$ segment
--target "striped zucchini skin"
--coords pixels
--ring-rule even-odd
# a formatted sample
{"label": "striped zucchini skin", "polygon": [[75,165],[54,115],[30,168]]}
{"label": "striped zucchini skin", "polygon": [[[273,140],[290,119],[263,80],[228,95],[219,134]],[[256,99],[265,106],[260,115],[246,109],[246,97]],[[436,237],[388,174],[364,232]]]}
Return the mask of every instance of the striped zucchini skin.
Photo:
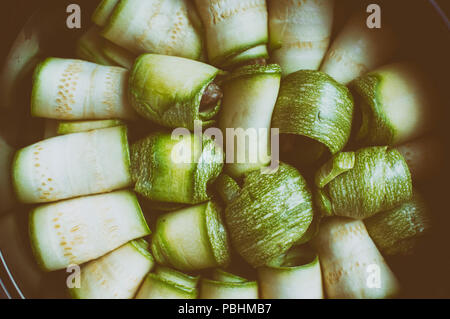
{"label": "striped zucchini skin", "polygon": [[32,210],[29,217],[29,229],[32,248],[37,261],[41,268],[46,271],[52,271],[62,269],[74,264],[78,265],[100,257],[134,239],[149,235],[150,231],[143,215],[135,194],[129,191],[118,191],[110,193],[77,198],[39,206]]}
{"label": "striped zucchini skin", "polygon": [[[195,0],[198,12],[203,22],[206,34],[206,43],[209,61],[213,64],[221,67],[225,66],[229,67],[233,64],[256,58],[267,56],[267,51],[265,47],[268,41],[267,10],[265,0],[222,0],[218,1],[206,0]],[[254,48],[258,48],[258,52],[247,52]]]}
{"label": "striped zucchini skin", "polygon": [[43,203],[66,199],[79,196],[106,192],[131,186],[130,159],[126,127],[121,126],[86,132],[70,134],[48,139],[22,149],[17,152],[13,161],[13,169],[12,174],[14,189],[19,200],[24,203]]}
{"label": "striped zucchini skin", "polygon": [[36,117],[40,117],[63,120],[121,119],[136,119],[136,114],[127,100],[128,70],[120,67],[106,66],[80,60],[53,58],[48,58],[36,67],[33,78],[33,84],[31,104],[31,114]]}
{"label": "striped zucchini skin", "polygon": [[69,288],[71,296],[77,299],[130,299],[134,297],[141,283],[147,274],[154,266],[154,261],[152,256],[147,250],[148,244],[142,239],[132,241],[101,257],[86,264],[81,267],[80,281],[80,288]]}

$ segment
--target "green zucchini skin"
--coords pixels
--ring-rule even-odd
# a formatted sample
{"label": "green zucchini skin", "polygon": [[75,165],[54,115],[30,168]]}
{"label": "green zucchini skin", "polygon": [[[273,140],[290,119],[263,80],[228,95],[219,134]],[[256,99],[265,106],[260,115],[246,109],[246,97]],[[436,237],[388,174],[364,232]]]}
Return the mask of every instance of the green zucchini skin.
{"label": "green zucchini skin", "polygon": [[264,266],[274,258],[288,250],[294,243],[300,239],[307,230],[313,219],[313,211],[312,196],[303,178],[297,170],[291,166],[281,163],[278,170],[271,174],[263,174],[259,171],[251,172],[244,177],[242,188],[238,195],[229,202],[225,211],[225,219],[233,246],[237,251],[248,263],[254,267]]}
{"label": "green zucchini skin", "polygon": [[99,26],[102,27],[106,25],[109,19],[115,8],[120,1],[121,0],[102,0],[94,12],[92,16],[92,21]]}
{"label": "green zucchini skin", "polygon": [[412,181],[408,166],[402,155],[395,149],[390,149],[386,146],[382,147],[369,147],[361,149],[355,152],[355,156],[354,167],[331,180],[322,190],[323,197],[325,207],[331,207],[331,214],[359,219],[367,218],[384,210],[392,208],[405,201],[410,199],[412,195]]}
{"label": "green zucchini skin", "polygon": [[214,65],[221,67],[225,66],[230,67],[235,64],[257,58],[265,58],[267,55],[266,45],[268,42],[267,9],[265,0],[229,0],[225,1],[195,0],[198,12],[204,26],[206,37],[206,44],[209,61]]}
{"label": "green zucchini skin", "polygon": [[282,79],[278,99],[273,113],[272,124],[272,128],[279,128],[281,134],[288,134],[299,135],[311,139],[320,143],[328,149],[331,154],[335,154],[343,149],[350,137],[353,114],[353,99],[348,89],[321,71],[302,70],[291,74]]}
{"label": "green zucchini skin", "polygon": [[[135,191],[144,197],[153,201],[168,202],[186,204],[196,204],[209,200],[208,185],[222,172],[224,156],[223,152],[212,139],[203,135],[202,137],[193,134],[184,136],[178,140],[167,133],[154,133],[132,145],[131,150],[131,170],[132,178],[135,183]],[[180,152],[184,157],[176,158]]]}
{"label": "green zucchini skin", "polygon": [[142,239],[132,241],[105,255],[99,258],[81,266],[80,283],[80,288],[70,288],[69,292],[74,299],[130,299],[134,297],[141,283],[147,274],[154,266],[154,260],[152,256],[148,251],[148,243]]}
{"label": "green zucchini skin", "polygon": [[428,210],[424,201],[420,194],[415,191],[412,199],[401,204],[394,208],[378,214],[369,218],[364,221],[368,232],[372,239],[383,254],[388,255],[411,255],[421,237],[431,230],[431,219]]}
{"label": "green zucchini skin", "polygon": [[183,58],[151,54],[144,54],[137,59],[130,74],[129,85],[129,98],[134,109],[143,117],[163,126],[170,128],[184,127],[193,130],[196,119],[203,122],[203,126],[209,126],[214,124],[214,117],[220,109],[220,102],[214,107],[204,111],[200,110],[200,105],[203,94],[207,87],[221,71],[216,68],[204,63]]}
{"label": "green zucchini skin", "polygon": [[161,276],[153,273],[149,273],[146,278],[144,282],[136,296],[136,299],[196,299],[198,295],[198,289],[184,286],[177,283]]}
{"label": "green zucchini skin", "polygon": [[135,194],[129,191],[119,191],[110,193],[77,198],[39,206],[32,210],[29,217],[29,230],[32,248],[39,266],[45,271],[52,271],[62,269],[74,264],[81,264],[100,257],[134,239],[150,235],[150,231],[143,215]]}
{"label": "green zucchini skin", "polygon": [[233,282],[227,281],[229,282],[223,281],[213,280],[202,278],[201,282],[200,291],[200,299],[258,299],[258,283],[255,281]]}
{"label": "green zucchini skin", "polygon": [[357,108],[360,113],[359,126],[355,126],[353,139],[359,146],[371,146],[394,145],[400,144],[416,138],[425,132],[431,124],[431,116],[430,107],[433,103],[433,98],[421,72],[413,66],[406,63],[398,63],[388,65],[362,76],[349,84],[355,98],[358,102]]}
{"label": "green zucchini skin", "polygon": [[157,221],[156,230],[153,236],[151,245],[153,254],[158,263],[163,265],[170,266],[181,271],[190,271],[218,267],[227,266],[230,260],[227,232],[223,224],[221,217],[221,209],[219,205],[214,202],[207,202],[207,203],[183,209],[160,216]]}
{"label": "green zucchini skin", "polygon": [[118,120],[98,120],[96,121],[62,121],[56,124],[58,125],[56,130],[58,135],[62,135],[74,133],[93,131],[92,130],[107,128],[120,126],[124,126],[125,122]]}
{"label": "green zucchini skin", "polygon": [[162,266],[158,265],[153,273],[161,278],[169,281],[174,283],[174,284],[182,286],[191,289],[195,289],[197,286],[201,276],[192,276],[167,267]]}

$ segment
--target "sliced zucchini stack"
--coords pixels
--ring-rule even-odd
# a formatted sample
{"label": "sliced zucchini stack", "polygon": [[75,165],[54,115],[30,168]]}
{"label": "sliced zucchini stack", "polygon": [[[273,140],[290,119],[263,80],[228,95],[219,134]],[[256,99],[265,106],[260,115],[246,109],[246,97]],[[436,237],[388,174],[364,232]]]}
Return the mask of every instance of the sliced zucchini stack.
{"label": "sliced zucchini stack", "polygon": [[188,204],[196,204],[209,200],[208,186],[222,171],[224,155],[222,149],[216,145],[214,141],[205,135],[200,136],[192,134],[176,136],[166,133],[154,133],[132,145],[131,150],[131,171],[133,180],[135,184],[135,191],[144,197],[153,201]]}
{"label": "sliced zucchini stack", "polygon": [[334,0],[268,0],[270,40],[271,60],[282,67],[284,76],[302,69],[318,70],[329,44],[332,29]]}
{"label": "sliced zucchini stack", "polygon": [[14,154],[14,150],[0,135],[0,214],[9,210],[12,209],[15,203],[14,194],[12,189],[11,178],[11,165],[13,158]]}
{"label": "sliced zucchini stack", "polygon": [[36,259],[43,270],[50,271],[62,269],[74,264],[81,264],[100,257],[132,240],[149,235],[150,231],[144,218],[135,194],[129,191],[119,191],[110,193],[77,198],[39,206],[32,210],[29,217],[29,228],[31,243]]}
{"label": "sliced zucchini stack", "polygon": [[423,235],[424,235],[431,229],[431,219],[425,203],[421,195],[415,191],[411,200],[407,201],[392,209],[375,215],[369,218],[364,221],[368,232],[370,236],[382,253],[386,255],[409,255],[413,253],[415,248]]}
{"label": "sliced zucchini stack", "polygon": [[358,77],[379,66],[386,62],[393,54],[395,50],[395,37],[390,27],[383,23],[382,28],[369,28],[367,25],[367,13],[362,14],[357,14],[350,18],[347,23],[334,40],[320,69],[331,76],[339,82],[345,85]]}
{"label": "sliced zucchini stack", "polygon": [[396,145],[410,140],[423,134],[430,127],[433,102],[433,97],[426,81],[426,77],[413,66],[406,63],[399,63],[385,66],[356,79],[350,86],[357,102],[357,112],[358,116],[355,120],[355,141],[361,145],[367,146],[376,145]]}
{"label": "sliced zucchini stack", "polygon": [[[209,126],[214,124],[213,117],[218,113],[221,102],[221,93],[214,81],[220,70],[207,64],[183,58],[152,54],[144,54],[137,59],[131,73],[129,84],[129,95],[132,106],[143,117],[163,126],[171,128],[183,127],[193,130],[195,120],[203,121],[203,126]],[[210,95],[210,90],[218,93]]]}
{"label": "sliced zucchini stack", "polygon": [[233,246],[240,255],[253,267],[259,267],[269,264],[272,260],[292,247],[304,234],[310,225],[313,218],[313,210],[312,197],[304,179],[294,167],[281,163],[277,171],[270,174],[264,174],[259,171],[254,171],[248,174],[244,178],[241,190],[228,202],[225,212],[225,219]]}
{"label": "sliced zucchini stack", "polygon": [[187,0],[122,0],[115,4],[111,1],[101,3],[97,11],[94,15],[93,19],[104,26],[100,34],[112,42],[136,54],[149,53],[153,53],[183,57],[195,60],[199,59],[202,52],[202,39],[200,33],[195,27],[191,20],[190,10],[192,10],[191,6]]}
{"label": "sliced zucchini stack", "polygon": [[399,292],[399,285],[397,280],[368,234],[363,222],[358,220],[336,217],[325,219],[320,228],[319,235],[312,241],[319,254],[323,277],[325,291],[328,298],[371,298],[388,298],[393,297]]}
{"label": "sliced zucchini stack", "polygon": [[270,130],[272,114],[277,98],[280,85],[281,70],[278,65],[261,66],[257,65],[249,65],[237,69],[227,77],[222,86],[224,95],[219,122],[219,126],[224,135],[226,134],[227,152],[227,172],[234,177],[239,177],[250,171],[265,167],[271,160],[270,142],[271,138]]}
{"label": "sliced zucchini stack", "polygon": [[282,153],[286,153],[287,159],[293,156],[289,154],[295,152],[295,157],[292,161],[306,165],[316,162],[324,156],[327,150],[332,154],[335,154],[344,148],[350,136],[353,116],[353,99],[348,89],[321,71],[301,70],[289,75],[282,80],[279,94],[272,118],[272,127],[279,128],[281,134],[280,147]]}
{"label": "sliced zucchini stack", "polygon": [[22,149],[17,152],[14,159],[12,176],[14,188],[19,200],[24,203],[42,203],[56,201],[84,195],[102,193],[131,186],[132,181],[130,171],[130,160],[126,127],[120,126],[93,131],[70,134],[47,139]]}
{"label": "sliced zucchini stack", "polygon": [[196,299],[198,295],[198,291],[197,286],[199,277],[194,277],[166,267],[157,266],[155,272],[148,275],[136,297],[138,299]]}
{"label": "sliced zucchini stack", "polygon": [[99,129],[115,127],[119,126],[123,126],[126,124],[120,120],[98,120],[96,121],[62,121],[57,124],[57,134],[62,135],[69,134],[73,133],[86,132]]}
{"label": "sliced zucchini stack", "polygon": [[156,230],[152,238],[152,252],[157,262],[163,265],[170,266],[182,271],[187,271],[226,266],[230,259],[227,233],[221,219],[221,209],[219,205],[211,201],[206,203],[186,208],[160,216],[157,221]]}
{"label": "sliced zucchini stack", "polygon": [[268,54],[266,45],[268,41],[267,9],[265,0],[195,0],[198,12],[203,23],[206,34],[206,44],[209,61],[214,65],[221,67],[232,67],[233,65],[240,64],[259,58],[268,58]]}
{"label": "sliced zucchini stack", "polygon": [[121,0],[102,0],[95,10],[92,16],[92,21],[97,25],[102,27],[106,25],[109,19],[117,5]]}
{"label": "sliced zucchini stack", "polygon": [[134,240],[103,256],[86,264],[81,267],[80,284],[80,288],[70,288],[70,293],[74,298],[81,299],[130,299],[134,297],[147,273],[154,267],[154,260],[148,250],[148,243],[142,239]]}
{"label": "sliced zucchini stack", "polygon": [[322,299],[323,295],[321,269],[318,255],[310,249],[302,246],[298,247],[293,247],[290,251],[271,262],[271,264],[265,267],[258,268],[258,280],[260,284],[261,296],[264,299]]}
{"label": "sliced zucchini stack", "polygon": [[364,148],[357,151],[335,156],[318,171],[316,177],[316,186],[319,187],[318,206],[325,210],[325,215],[335,215],[359,219],[363,219],[392,208],[411,198],[412,194],[412,182],[410,173],[404,157],[395,149],[390,149],[386,146]]}
{"label": "sliced zucchini stack", "polygon": [[36,67],[34,75],[31,108],[31,115],[38,117],[65,120],[110,119],[135,119],[136,115],[133,109],[128,102],[127,95],[128,71],[120,67],[104,66],[80,60],[53,58],[48,58]]}
{"label": "sliced zucchini stack", "polygon": [[202,278],[200,289],[200,299],[258,299],[258,285],[257,281],[249,281],[242,277],[232,274],[220,269],[215,269],[212,273],[212,279]]}

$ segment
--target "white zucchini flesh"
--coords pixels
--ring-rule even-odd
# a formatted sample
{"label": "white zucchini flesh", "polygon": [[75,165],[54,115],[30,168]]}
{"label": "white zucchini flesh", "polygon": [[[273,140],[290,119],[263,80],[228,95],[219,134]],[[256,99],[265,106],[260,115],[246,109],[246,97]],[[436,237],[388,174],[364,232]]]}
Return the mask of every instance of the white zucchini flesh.
{"label": "white zucchini flesh", "polygon": [[201,281],[200,294],[200,299],[258,299],[258,283],[255,281],[239,282],[228,282],[212,280],[207,279],[203,278]]}
{"label": "white zucchini flesh", "polygon": [[385,63],[394,52],[395,48],[395,40],[393,32],[389,27],[384,25],[379,29],[371,29],[367,27],[366,21],[367,15],[357,14],[351,18],[341,31],[333,42],[324,60],[321,70],[331,76],[339,82],[345,85],[361,75]]}
{"label": "white zucchini flesh", "polygon": [[102,1],[98,6],[94,12],[92,17],[92,21],[99,26],[105,26],[108,21],[115,8],[120,1],[121,0],[102,0]]}
{"label": "white zucchini flesh", "polygon": [[126,127],[121,126],[86,132],[70,134],[47,139],[22,149],[16,153],[13,163],[13,186],[19,200],[24,203],[45,203],[80,196],[107,192],[127,187],[132,183],[129,169],[130,161]]}
{"label": "white zucchini flesh", "polygon": [[80,276],[81,280],[80,284],[80,288],[71,288],[70,292],[72,296],[78,299],[130,299],[134,297],[141,283],[147,274],[154,266],[154,262],[151,255],[139,241],[132,241],[105,255],[82,266]]}
{"label": "white zucchini flesh", "polygon": [[62,135],[73,133],[84,132],[100,129],[126,125],[123,121],[119,120],[98,120],[96,121],[65,121],[57,123],[56,130],[57,134]]}
{"label": "white zucchini flesh", "polygon": [[271,58],[272,62],[278,64],[282,67],[284,76],[302,69],[318,70],[328,48],[332,29],[334,2],[333,0],[268,0],[268,7],[269,14],[270,48],[272,49]]}
{"label": "white zucchini flesh", "polygon": [[15,201],[14,194],[12,190],[11,177],[11,165],[13,158],[14,154],[14,150],[0,135],[0,214],[9,210],[13,208]]}
{"label": "white zucchini flesh", "polygon": [[195,299],[197,296],[197,288],[188,288],[184,286],[179,285],[174,282],[170,281],[152,273],[150,273],[145,280],[136,296],[136,299]]}
{"label": "white zucchini flesh", "polygon": [[144,218],[135,194],[130,191],[119,191],[110,193],[77,198],[39,206],[32,211],[29,218],[29,229],[32,247],[38,263],[44,271],[62,270],[70,265],[79,265],[102,256],[132,240],[149,235],[150,231]]}
{"label": "white zucchini flesh", "polygon": [[101,33],[105,38],[118,45],[127,49],[135,54],[148,53],[153,53],[183,57],[195,60],[200,57],[202,49],[202,42],[201,37],[191,22],[189,17],[188,6],[185,0],[122,0],[115,8],[115,9]]}
{"label": "white zucchini flesh", "polygon": [[400,288],[397,280],[370,237],[362,221],[337,217],[332,217],[322,222],[318,236],[313,241],[314,245],[318,251],[322,269],[325,292],[328,298],[387,298],[395,296]]}
{"label": "white zucchini flesh", "polygon": [[32,94],[31,112],[33,116],[54,119],[66,120],[101,119],[136,119],[136,114],[128,102],[127,94],[128,72],[125,68],[109,66],[104,66],[80,60],[53,58],[48,58],[35,69]]}
{"label": "white zucchini flesh", "polygon": [[313,261],[307,264],[294,267],[264,267],[258,268],[258,275],[261,294],[261,298],[266,299],[323,299],[322,279],[319,259],[317,256]]}

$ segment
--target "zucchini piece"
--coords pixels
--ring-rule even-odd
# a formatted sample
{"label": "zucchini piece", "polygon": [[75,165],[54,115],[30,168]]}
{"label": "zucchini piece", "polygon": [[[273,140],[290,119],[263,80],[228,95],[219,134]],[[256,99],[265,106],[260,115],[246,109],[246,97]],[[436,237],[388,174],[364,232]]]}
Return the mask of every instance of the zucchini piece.
{"label": "zucchini piece", "polygon": [[34,75],[31,106],[31,112],[33,116],[53,119],[66,120],[111,119],[135,119],[136,115],[127,100],[128,71],[124,68],[108,66],[103,66],[88,62],[79,60],[52,58],[48,58],[36,67]]}
{"label": "zucchini piece", "polygon": [[248,263],[254,267],[266,265],[274,258],[290,249],[294,243],[302,237],[310,225],[313,218],[312,196],[304,179],[296,169],[282,162],[277,171],[270,174],[264,174],[259,171],[251,172],[244,177],[243,185],[239,194],[228,203],[225,212],[225,219],[233,246],[237,251]]}
{"label": "zucchini piece", "polygon": [[0,135],[0,214],[9,210],[13,208],[15,204],[14,194],[13,194],[11,182],[11,165],[13,158],[14,154],[14,150]]}
{"label": "zucchini piece", "polygon": [[199,276],[196,277],[192,276],[186,274],[167,267],[161,266],[157,266],[154,272],[155,274],[156,275],[163,279],[167,280],[176,284],[183,287],[190,289],[195,289],[197,286],[199,280]]}
{"label": "zucchini piece", "polygon": [[[209,60],[213,65],[226,66],[230,67],[234,63],[241,63],[247,60],[267,57],[267,50],[265,47],[268,41],[267,10],[265,0],[221,0],[217,1],[205,0],[197,0],[195,1],[199,15],[203,22],[206,34],[206,43]],[[259,49],[251,50],[258,47]]]}
{"label": "zucchini piece", "polygon": [[103,42],[107,41],[99,35],[99,27],[93,26],[85,33],[80,37],[77,43],[76,50],[76,56],[80,59],[92,62],[100,65],[109,66],[116,66],[116,63],[107,57],[102,51]]}
{"label": "zucchini piece", "polygon": [[375,28],[371,29],[367,27],[367,13],[352,16],[333,42],[327,54],[321,67],[321,71],[325,72],[331,76],[337,81],[345,85],[362,75],[386,62],[394,54],[395,48],[395,37],[390,27],[383,23],[383,28]]}
{"label": "zucchini piece", "polygon": [[102,27],[106,25],[115,8],[120,1],[121,0],[102,0],[94,12],[92,16],[92,21],[99,26]]}
{"label": "zucchini piece", "polygon": [[429,231],[431,227],[431,220],[428,210],[424,201],[420,194],[414,192],[412,199],[392,209],[375,215],[369,218],[364,221],[368,232],[370,236],[382,253],[386,255],[409,255],[413,253],[416,246],[421,237]]}
{"label": "zucchini piece", "polygon": [[307,250],[303,247],[295,247],[285,254],[281,256],[279,263],[271,263],[269,266],[258,268],[258,277],[260,285],[261,294],[261,298],[266,299],[323,299],[322,278],[320,265],[318,255],[311,251]]}
{"label": "zucchini piece", "polygon": [[163,265],[172,266],[177,269],[183,271],[187,271],[198,270],[215,267],[226,266],[230,260],[227,233],[220,217],[221,209],[215,202],[208,202],[203,204],[187,208],[160,216],[157,221],[156,231],[152,239],[152,251],[158,263]]}
{"label": "zucchini piece", "polygon": [[421,135],[429,128],[432,123],[431,119],[433,98],[425,78],[415,67],[406,63],[388,65],[367,74],[355,80],[350,86],[355,97],[360,118],[355,119],[360,124],[355,124],[354,131],[354,139],[360,146],[387,145],[394,145],[404,143]]}
{"label": "zucchini piece", "polygon": [[221,174],[217,179],[215,182],[215,189],[222,200],[226,203],[230,202],[238,195],[240,191],[240,187],[234,179],[229,176],[225,174]]}
{"label": "zucchini piece", "polygon": [[373,242],[369,236],[365,227],[363,221],[336,217],[332,217],[325,220],[320,227],[319,235],[314,239],[313,243],[319,254],[323,277],[325,291],[328,298],[343,298],[348,299],[361,298],[365,299],[386,298],[394,297],[399,291],[399,283]]}
{"label": "zucchini piece", "polygon": [[[353,99],[348,89],[321,71],[301,70],[289,75],[282,80],[278,99],[273,114],[272,127],[279,128],[281,137],[294,135],[306,138],[327,148],[332,155],[343,149],[350,137],[353,114]],[[313,151],[314,145],[306,145],[303,157],[308,156],[309,151]]]}
{"label": "zucchini piece", "polygon": [[321,63],[328,48],[332,29],[334,2],[333,0],[268,0],[269,14],[270,47],[271,51],[271,61],[280,65],[282,68],[284,76],[303,69],[318,70]]}
{"label": "zucchini piece", "polygon": [[153,258],[147,249],[149,244],[142,239],[132,241],[105,255],[82,266],[80,277],[80,288],[70,288],[69,291],[72,297],[78,299],[130,299],[134,297],[146,275],[153,268],[154,264]]}
{"label": "zucchini piece", "polygon": [[198,294],[197,289],[195,288],[189,288],[178,284],[153,273],[149,273],[147,277],[142,286],[137,294],[136,299],[196,299]]}
{"label": "zucchini piece", "polygon": [[131,171],[132,177],[135,182],[135,191],[144,197],[153,201],[169,202],[187,204],[196,204],[209,200],[208,185],[221,173],[224,155],[222,149],[216,145],[214,141],[205,135],[201,137],[193,134],[174,137],[168,133],[154,133],[132,145],[131,150]]}
{"label": "zucchini piece", "polygon": [[200,293],[200,299],[258,299],[258,285],[257,281],[247,281],[241,282],[221,281],[213,280],[202,278],[201,282]]}
{"label": "zucchini piece", "polygon": [[86,132],[99,129],[115,127],[119,126],[123,126],[126,124],[120,120],[98,120],[96,121],[62,121],[57,124],[57,134],[62,135],[81,132]]}
{"label": "zucchini piece", "polygon": [[213,117],[219,112],[220,102],[206,110],[201,109],[201,100],[206,89],[221,71],[212,66],[199,62],[182,58],[151,54],[147,54],[139,57],[136,61],[131,73],[129,84],[129,95],[132,106],[142,116],[163,126],[171,128],[185,127],[194,130],[194,120],[202,120],[205,127],[214,124]]}
{"label": "zucchini piece", "polygon": [[77,198],[39,206],[32,210],[29,217],[29,228],[31,243],[37,262],[44,271],[52,271],[62,269],[74,264],[81,264],[100,257],[134,239],[149,235],[150,231],[144,218],[135,194],[130,191],[119,191],[110,193]]}
{"label": "zucchini piece", "polygon": [[[367,218],[376,214],[382,211],[390,209],[411,198],[412,194],[412,185],[411,176],[407,165],[402,155],[396,149],[390,149],[387,146],[383,147],[370,147],[361,149],[355,152],[355,159],[353,168],[341,174],[333,179],[322,189],[324,198],[319,199],[331,203],[323,205],[333,208],[331,214],[359,219]],[[331,164],[324,164],[327,166]]]}
{"label": "zucchini piece", "polygon": [[24,203],[45,203],[85,195],[108,192],[117,189],[124,188],[131,185],[132,181],[129,169],[130,161],[126,127],[122,126],[87,132],[77,133],[51,138],[21,149],[17,152],[13,161],[13,171],[12,176],[14,188],[19,200]]}
{"label": "zucchini piece", "polygon": [[329,182],[338,176],[353,168],[355,163],[355,152],[341,152],[335,155],[324,165],[321,168],[316,174],[315,183],[317,187],[322,188],[326,186]]}
{"label": "zucchini piece", "polygon": [[136,54],[148,53],[152,53],[183,57],[194,60],[199,59],[202,49],[202,37],[192,23],[190,19],[189,11],[187,0],[121,0],[114,10],[111,16],[101,32],[102,36],[114,43]]}
{"label": "zucchini piece", "polygon": [[236,283],[241,283],[248,282],[248,280],[244,278],[228,272],[222,269],[218,268],[217,268],[213,270],[211,275],[211,279],[215,281],[225,282]]}
{"label": "zucchini piece", "polygon": [[136,55],[125,49],[111,42],[104,39],[102,43],[102,47],[101,49],[103,54],[110,60],[114,62],[114,64],[118,65],[129,70],[133,67],[134,62],[136,58]]}
{"label": "zucchini piece", "polygon": [[240,177],[248,172],[266,167],[271,159],[270,142],[271,138],[270,129],[272,114],[277,98],[280,85],[281,70],[278,65],[249,65],[237,69],[228,76],[222,85],[224,96],[219,121],[219,127],[226,136],[227,154],[227,172],[233,177]]}
{"label": "zucchini piece", "polygon": [[260,59],[264,59],[264,61],[270,57],[267,50],[267,46],[265,45],[260,45],[252,48],[244,52],[234,56],[222,63],[222,67],[226,69],[227,68],[236,67],[240,65],[249,64],[254,64],[251,62]]}

